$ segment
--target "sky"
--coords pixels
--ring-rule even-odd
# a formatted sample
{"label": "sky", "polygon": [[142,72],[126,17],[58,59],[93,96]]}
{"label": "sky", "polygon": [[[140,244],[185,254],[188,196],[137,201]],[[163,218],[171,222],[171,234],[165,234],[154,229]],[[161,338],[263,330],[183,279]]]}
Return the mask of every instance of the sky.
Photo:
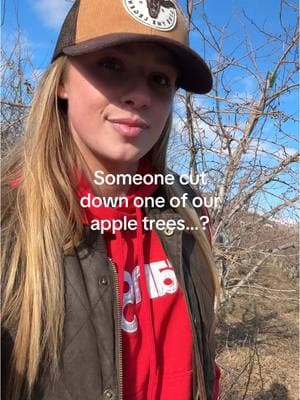
{"label": "sky", "polygon": [[[68,10],[72,6],[72,1],[60,0],[1,0],[2,10],[2,40],[6,40],[13,35],[18,24],[31,47],[33,51],[34,61],[38,68],[44,68],[49,63],[54,48],[61,24]],[[240,29],[238,22],[241,17],[242,9],[258,23],[263,23],[266,28],[277,29],[273,26],[275,15],[277,18],[279,6],[279,0],[273,0],[264,1],[258,0],[205,0],[205,7],[208,13],[214,16],[215,23],[221,26],[230,20],[234,22],[236,19],[236,29]],[[180,0],[181,5],[184,5],[186,1]]]}
{"label": "sky", "polygon": [[[60,27],[68,10],[72,6],[72,1],[58,0],[1,0],[2,12],[2,45],[6,47],[13,43],[17,25],[20,29],[22,37],[31,53],[34,66],[37,71],[43,71],[50,61],[59,32]],[[230,22],[230,30],[232,37],[227,43],[231,43],[232,49],[238,46],[244,46],[239,41],[242,36],[242,26],[241,22],[245,21],[244,14],[266,30],[278,34],[280,30],[278,17],[280,1],[276,0],[205,0],[204,5],[205,10],[216,26],[221,27]],[[239,76],[228,75],[227,80],[235,80],[236,95],[244,98],[251,95],[251,91],[255,91],[253,80],[249,77],[246,70],[244,76]],[[297,115],[299,107],[297,92],[293,95],[289,95],[283,98],[281,106]],[[257,59],[261,71],[266,75],[272,67],[272,53],[267,63],[264,57]],[[251,40],[255,45],[259,45],[259,34],[254,27],[248,24],[248,28]],[[191,47],[203,52],[202,46],[196,36],[191,35]],[[213,65],[216,54],[208,50],[204,57],[210,65]],[[274,133],[274,126],[272,122],[265,127],[266,137],[270,131],[270,140]],[[289,122],[286,128],[295,134],[298,128],[298,123]],[[297,149],[297,144],[291,140],[285,144],[292,151]],[[283,16],[287,25],[294,23],[292,14]],[[297,5],[296,0],[289,0],[291,4]],[[182,6],[186,3],[182,0],[178,0]],[[276,191],[280,192],[280,185]],[[202,33],[206,34],[205,27]],[[228,53],[230,48],[225,48]]]}

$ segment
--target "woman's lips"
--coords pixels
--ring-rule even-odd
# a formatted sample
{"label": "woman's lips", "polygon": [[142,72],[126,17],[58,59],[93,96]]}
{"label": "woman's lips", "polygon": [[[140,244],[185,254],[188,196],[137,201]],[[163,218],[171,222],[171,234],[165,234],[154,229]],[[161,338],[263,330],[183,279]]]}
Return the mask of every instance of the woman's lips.
{"label": "woman's lips", "polygon": [[127,137],[132,138],[138,137],[144,130],[149,128],[149,126],[145,121],[136,119],[137,120],[131,119],[108,119],[108,120],[116,131],[123,136]]}

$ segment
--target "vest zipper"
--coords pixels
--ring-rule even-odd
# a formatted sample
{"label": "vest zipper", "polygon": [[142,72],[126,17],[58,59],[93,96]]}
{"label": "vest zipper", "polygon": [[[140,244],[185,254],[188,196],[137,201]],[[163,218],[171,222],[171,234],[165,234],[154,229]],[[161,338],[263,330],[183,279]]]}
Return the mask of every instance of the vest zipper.
{"label": "vest zipper", "polygon": [[[179,272],[181,284],[181,288],[183,292],[187,306],[189,316],[192,329],[193,345],[193,350],[195,358],[196,364],[197,388],[198,395],[196,400],[207,400],[206,392],[203,373],[203,367],[200,356],[200,351],[198,342],[197,337],[196,328],[194,318],[191,307],[191,304],[187,292],[186,283],[184,277],[183,269],[182,264],[182,260],[180,263],[178,274]],[[173,259],[170,258],[171,264]],[[180,240],[182,241],[182,236]],[[176,274],[176,270],[174,269],[174,270]],[[181,246],[182,249],[182,242]]]}
{"label": "vest zipper", "polygon": [[118,275],[116,267],[112,259],[108,257],[109,264],[111,265],[113,272],[114,284],[115,294],[117,302],[117,314],[116,329],[117,341],[119,345],[118,357],[119,367],[117,373],[118,377],[119,391],[119,400],[123,400],[123,373],[122,350],[121,323],[120,300],[119,286],[118,279]]}

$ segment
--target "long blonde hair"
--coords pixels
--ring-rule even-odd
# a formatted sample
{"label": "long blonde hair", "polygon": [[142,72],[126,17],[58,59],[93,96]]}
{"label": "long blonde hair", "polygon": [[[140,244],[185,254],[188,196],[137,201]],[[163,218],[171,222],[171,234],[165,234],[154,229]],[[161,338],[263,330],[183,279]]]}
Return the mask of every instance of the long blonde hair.
{"label": "long blonde hair", "polygon": [[[80,209],[76,197],[74,181],[74,165],[79,166],[83,164],[68,128],[65,104],[57,97],[58,90],[66,65],[66,57],[60,57],[49,66],[35,94],[27,123],[23,140],[3,163],[2,194],[2,225],[3,229],[2,248],[2,285],[3,289],[2,302],[2,325],[5,331],[15,332],[7,396],[11,400],[17,400],[25,393],[29,399],[36,380],[42,379],[45,372],[55,378],[59,370],[64,321],[64,301],[63,254],[77,244],[82,235],[83,228],[80,216]],[[169,118],[163,133],[150,153],[155,155],[153,162],[158,172],[164,172],[168,138],[171,126],[171,118]],[[209,265],[216,292],[218,291],[218,282],[209,244],[201,228],[195,235],[198,244]],[[177,209],[190,224],[199,225],[199,220],[194,209]],[[169,188],[169,195],[176,195],[176,189]]]}

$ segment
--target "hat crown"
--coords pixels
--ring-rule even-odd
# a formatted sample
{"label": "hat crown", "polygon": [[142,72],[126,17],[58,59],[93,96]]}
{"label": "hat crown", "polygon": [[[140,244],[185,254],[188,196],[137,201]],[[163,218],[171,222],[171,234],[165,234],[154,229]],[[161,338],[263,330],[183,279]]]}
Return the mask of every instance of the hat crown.
{"label": "hat crown", "polygon": [[170,1],[160,0],[80,0],[78,7],[78,12],[76,28],[75,43],[77,43],[110,34],[121,33],[135,33],[164,36],[171,38],[187,45],[187,30],[184,17],[174,0]]}

